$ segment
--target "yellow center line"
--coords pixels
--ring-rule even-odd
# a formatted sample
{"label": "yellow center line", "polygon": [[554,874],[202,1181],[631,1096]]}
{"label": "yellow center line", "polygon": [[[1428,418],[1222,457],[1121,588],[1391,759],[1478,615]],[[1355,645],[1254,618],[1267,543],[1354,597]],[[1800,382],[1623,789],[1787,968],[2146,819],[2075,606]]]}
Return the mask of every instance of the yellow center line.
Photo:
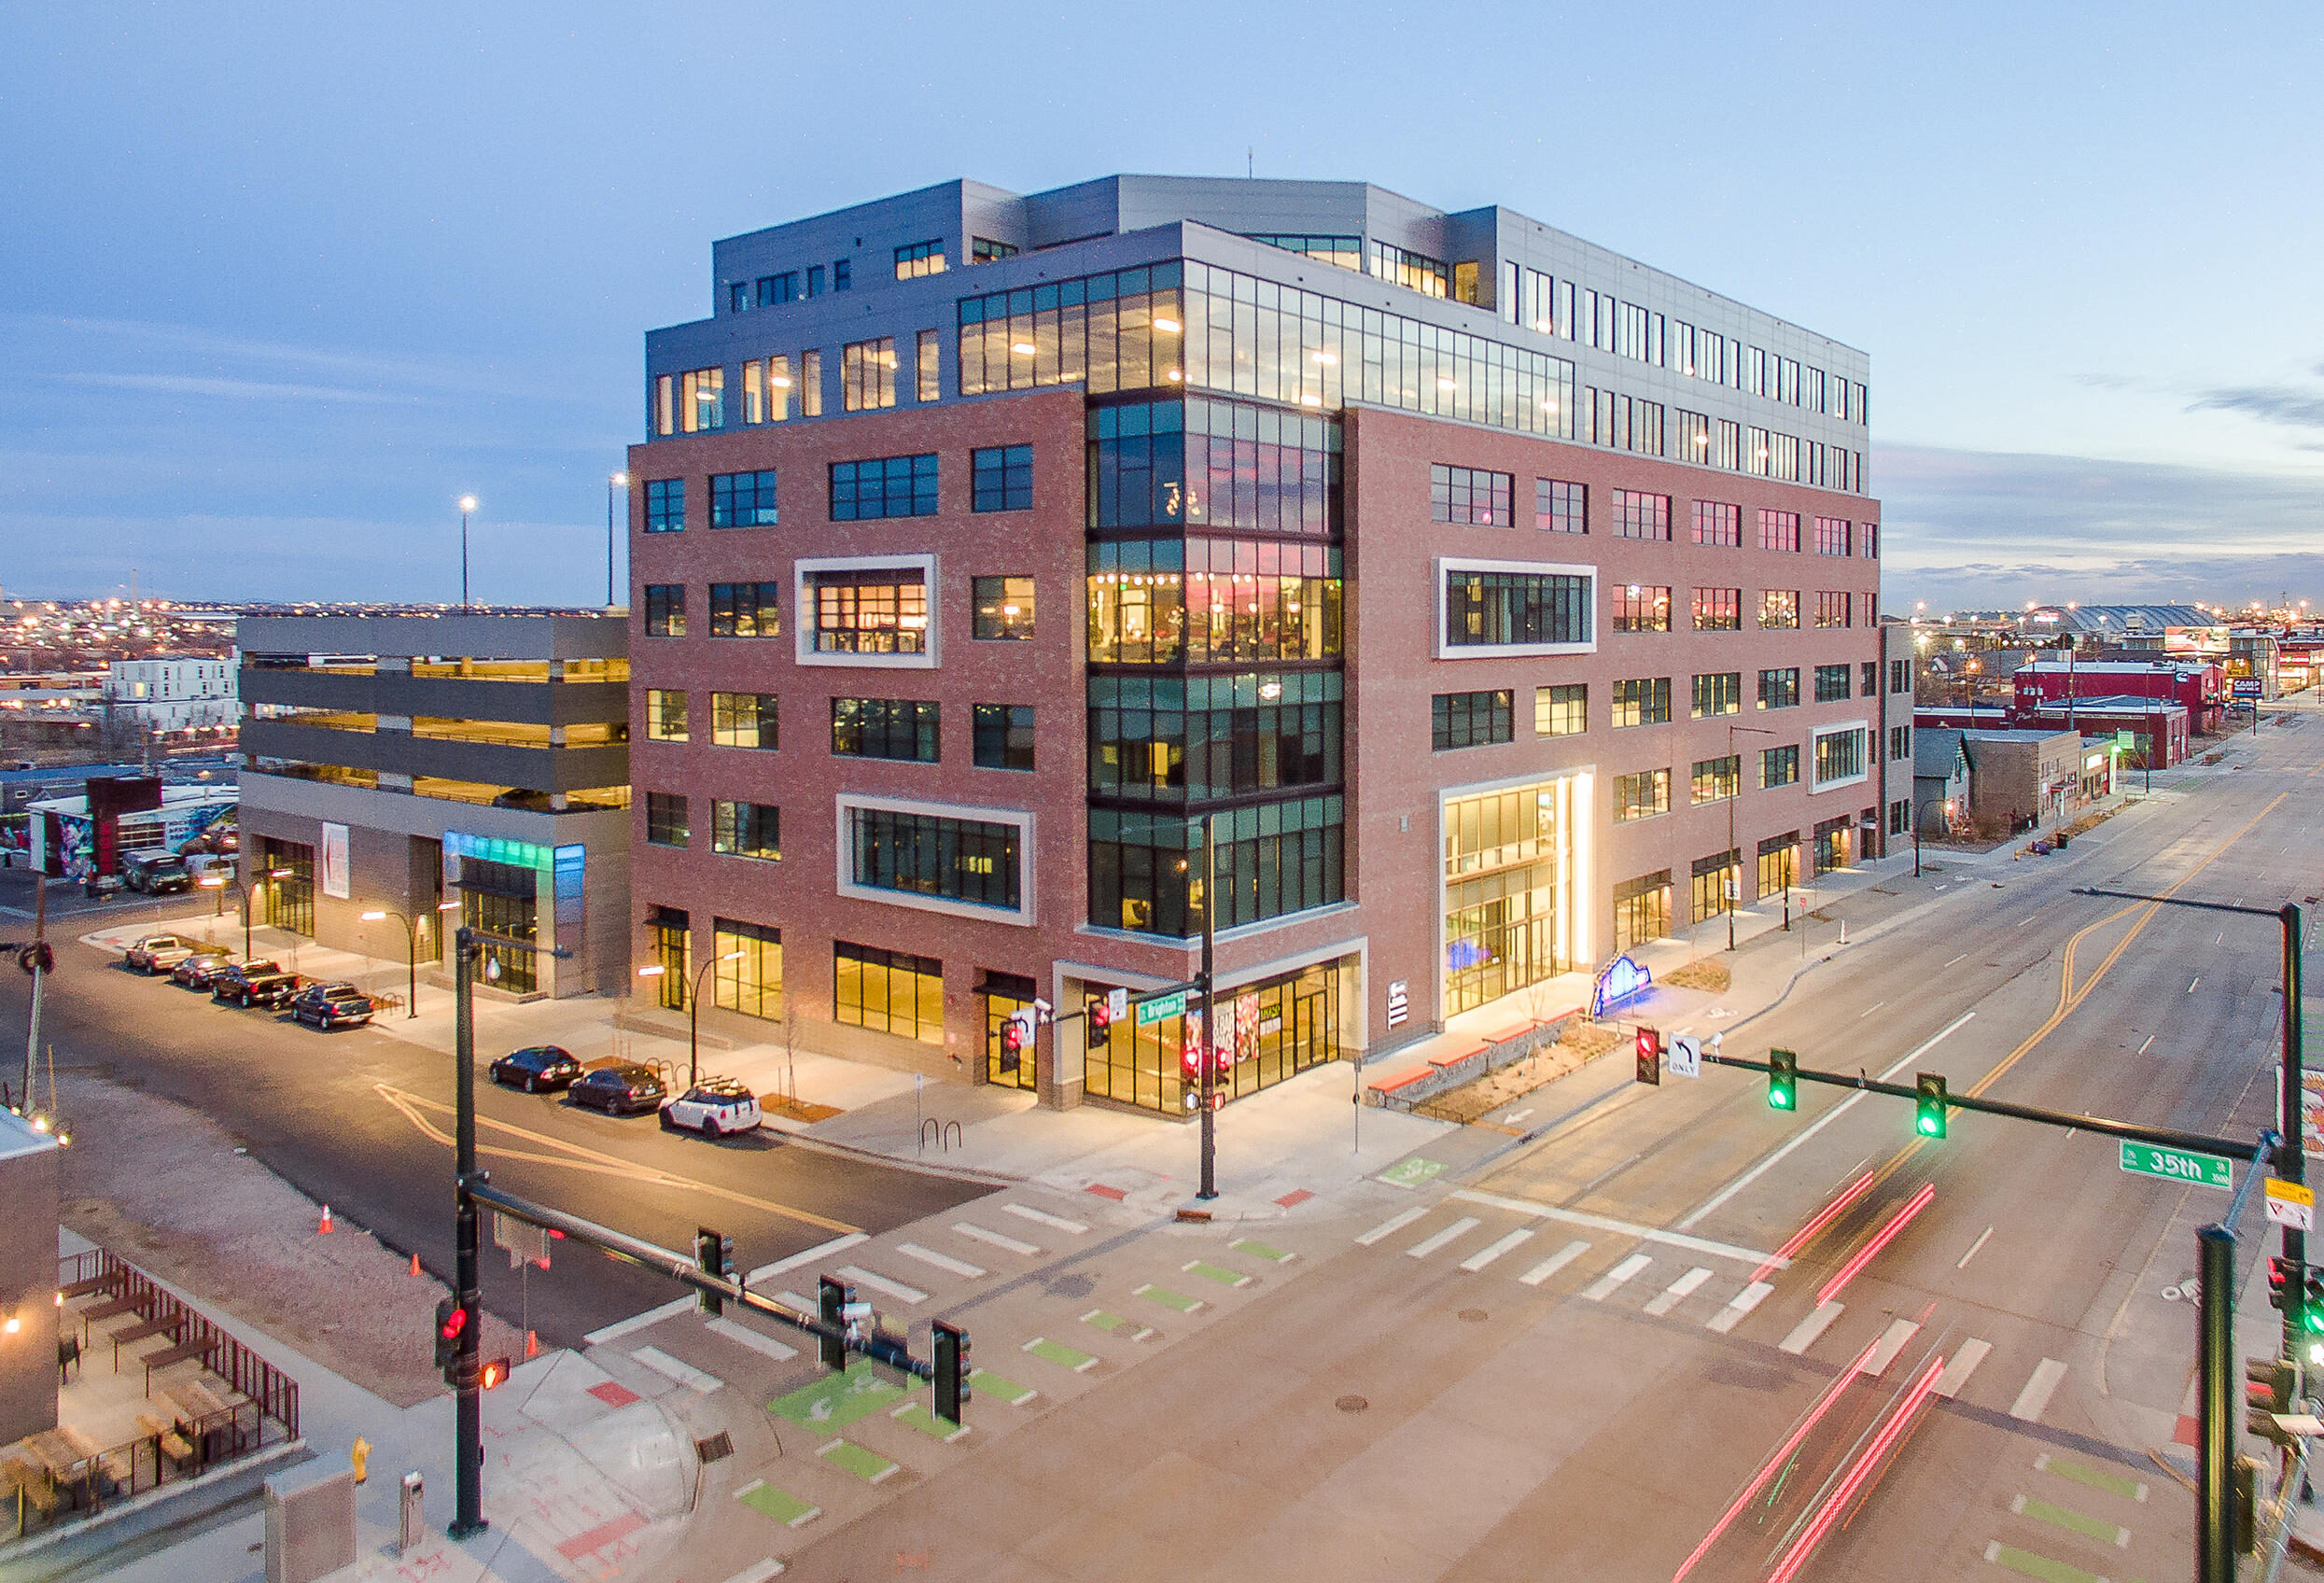
{"label": "yellow center line", "polygon": [[[479,1114],[477,1126],[563,1152],[555,1154],[479,1143],[479,1156],[553,1166],[712,1197],[842,1234],[860,1232],[860,1226],[636,1162]],[[455,1139],[422,1114],[423,1110],[453,1114],[455,1106],[382,1084],[373,1086],[383,1100],[401,1113],[421,1134],[446,1147],[455,1146]]]}
{"label": "yellow center line", "polygon": [[[2133,904],[2082,928],[2067,940],[2063,955],[2059,997],[2055,1007],[2044,1022],[1965,1092],[1971,1098],[1981,1098],[2084,1002],[2164,903],[2159,901]],[[2077,953],[2083,939],[2135,912],[2141,915],[2084,982],[2077,986],[2074,975]],[[2162,892],[2163,899],[2173,897],[2233,846],[2252,832],[2289,793],[2279,793],[2247,824]],[[1892,1175],[1930,1144],[1928,1140],[1916,1138],[1883,1163],[1875,1173],[1873,1186],[1865,1197],[1868,1203]],[[1805,1246],[1795,1254],[1795,1264],[1806,1251]]]}

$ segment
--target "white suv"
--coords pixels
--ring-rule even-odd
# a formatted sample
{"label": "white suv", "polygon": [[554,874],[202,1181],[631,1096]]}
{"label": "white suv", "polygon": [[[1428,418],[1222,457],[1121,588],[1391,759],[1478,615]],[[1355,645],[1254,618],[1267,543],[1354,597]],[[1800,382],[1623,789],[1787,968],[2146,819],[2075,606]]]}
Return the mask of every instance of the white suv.
{"label": "white suv", "polygon": [[762,1110],[753,1093],[735,1079],[706,1078],[660,1109],[660,1123],[665,1129],[681,1128],[694,1131],[707,1140],[756,1128],[762,1124]]}

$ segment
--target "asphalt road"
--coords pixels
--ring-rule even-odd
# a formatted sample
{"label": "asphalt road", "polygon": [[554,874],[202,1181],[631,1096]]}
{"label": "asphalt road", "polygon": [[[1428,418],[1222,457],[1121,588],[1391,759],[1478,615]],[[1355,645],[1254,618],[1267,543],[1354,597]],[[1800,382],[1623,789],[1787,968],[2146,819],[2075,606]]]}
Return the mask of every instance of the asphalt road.
{"label": "asphalt road", "polygon": [[[182,897],[154,907],[92,906],[53,886],[49,923],[59,962],[45,999],[43,1041],[54,1045],[59,1069],[134,1086],[204,1113],[284,1179],[441,1278],[452,1274],[452,1064],[441,1056],[365,1028],[324,1035],[262,1012],[231,1010],[163,980],[132,974],[74,936],[150,914],[183,914]],[[788,1145],[772,1130],[713,1143],[659,1130],[651,1117],[616,1119],[491,1086],[479,1072],[480,1155],[496,1184],[674,1249],[691,1249],[697,1226],[713,1226],[735,1238],[737,1262],[746,1270],[858,1229],[875,1232],[918,1219],[986,1191],[972,1184]],[[487,1307],[514,1324],[528,1321],[546,1345],[576,1344],[584,1332],[679,1296],[667,1282],[602,1256],[558,1250],[548,1270],[512,1271],[486,1223],[483,1288]],[[11,965],[0,978],[0,1044],[10,1077],[21,1069],[30,981]],[[0,939],[30,937],[31,876],[14,870],[0,876]]]}
{"label": "asphalt road", "polygon": [[[1281,1228],[1301,1263],[1232,1317],[1009,1435],[1004,1469],[973,1456],[792,1557],[801,1578],[860,1577],[906,1555],[939,1576],[1201,1580],[1307,1576],[1351,1579],[2039,1577],[2053,1583],[2189,1575],[2193,1499],[2149,1453],[2170,1444],[2192,1370],[2193,1308],[2164,1294],[2192,1271],[2192,1228],[2223,1209],[2224,1194],[2125,1173],[2105,1137],[1954,1112],[1944,1141],[1917,1141],[1910,1101],[1802,1084],[1798,1114],[1770,1111],[1764,1076],[1724,1069],[1647,1088],[1613,1059],[1549,1090],[1563,1122],[1464,1188],[1414,1196],[1408,1213]],[[2323,892],[2324,724],[2311,715],[2235,749],[2249,766],[2189,777],[2055,856],[1985,868],[1945,862],[1841,904],[1856,944],[1833,950],[1828,931],[1785,1001],[1747,1023],[1702,1022],[1738,1056],[1788,1046],[1811,1068],[1947,1075],[1953,1090],[2240,1138],[2273,1121],[2278,935],[2270,921],[2076,896],[2084,886],[2270,906]],[[2243,1227],[2246,1268],[2267,1249],[2255,1206]],[[1798,953],[1783,935],[1748,950]]]}

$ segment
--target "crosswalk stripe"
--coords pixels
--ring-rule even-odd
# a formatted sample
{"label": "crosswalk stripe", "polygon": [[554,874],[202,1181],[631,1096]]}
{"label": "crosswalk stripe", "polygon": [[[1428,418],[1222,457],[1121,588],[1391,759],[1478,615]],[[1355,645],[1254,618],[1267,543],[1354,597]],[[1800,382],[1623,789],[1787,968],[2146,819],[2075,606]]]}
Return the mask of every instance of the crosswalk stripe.
{"label": "crosswalk stripe", "polygon": [[1089,1228],[1087,1225],[1030,1207],[1014,1203],[1001,1205],[1002,1211],[1030,1221],[1075,1235],[1085,1234]]}
{"label": "crosswalk stripe", "polygon": [[842,1266],[836,1272],[840,1276],[906,1303],[916,1305],[929,1299],[927,1292],[876,1274],[853,1265]]}
{"label": "crosswalk stripe", "polygon": [[1043,1252],[1042,1247],[968,1222],[952,1224],[950,1229],[959,1235],[1025,1256],[1037,1255]]}
{"label": "crosswalk stripe", "polygon": [[981,1278],[987,1273],[984,1268],[911,1242],[902,1242],[895,1247],[897,1253],[954,1275],[968,1279]]}
{"label": "crosswalk stripe", "polygon": [[705,1319],[705,1328],[777,1361],[786,1361],[798,1355],[797,1350],[735,1321],[721,1316]]}
{"label": "crosswalk stripe", "polygon": [[2067,1371],[2067,1365],[2053,1359],[2044,1358],[2035,1370],[2009,1410],[2009,1416],[2020,1421],[2037,1422],[2055,1389]]}
{"label": "crosswalk stripe", "polygon": [[777,1275],[820,1261],[868,1240],[867,1234],[850,1233],[802,1252],[751,1269],[746,1277],[746,1284],[755,1286]]}
{"label": "crosswalk stripe", "polygon": [[1520,1228],[1508,1233],[1462,1262],[1459,1268],[1465,1271],[1474,1272],[1482,1270],[1501,1256],[1532,1238],[1534,1234],[1531,1229]]}
{"label": "crosswalk stripe", "polygon": [[1771,1282],[1756,1282],[1749,1284],[1707,1322],[1706,1328],[1719,1334],[1728,1334],[1773,1290]]}
{"label": "crosswalk stripe", "polygon": [[707,1394],[721,1388],[723,1380],[691,1366],[655,1347],[647,1346],[636,1349],[630,1354],[637,1362],[700,1394]]}
{"label": "crosswalk stripe", "polygon": [[1860,1364],[1860,1371],[1868,1376],[1878,1378],[1893,1361],[1920,1327],[1916,1322],[1901,1319],[1892,1321],[1879,1341]]}
{"label": "crosswalk stripe", "polygon": [[1591,1245],[1588,1240],[1577,1240],[1569,1242],[1557,1253],[1542,1260],[1519,1277],[1520,1283],[1537,1287],[1555,1272],[1588,1250]]}
{"label": "crosswalk stripe", "polygon": [[1622,1285],[1652,1263],[1651,1256],[1641,1254],[1631,1255],[1580,1295],[1587,1300],[1603,1301]]}
{"label": "crosswalk stripe", "polygon": [[1933,1394],[1949,1400],[1955,1395],[1991,1350],[1991,1344],[1981,1338],[1971,1338],[1964,1342],[1933,1388]]}
{"label": "crosswalk stripe", "polygon": [[1353,1240],[1357,1245],[1372,1246],[1429,1212],[1425,1206],[1404,1210]]}
{"label": "crosswalk stripe", "polygon": [[1679,1277],[1645,1306],[1645,1311],[1648,1316],[1660,1317],[1668,1313],[1710,1278],[1712,1271],[1705,1267],[1696,1267]]}
{"label": "crosswalk stripe", "polygon": [[1449,1226],[1429,1236],[1407,1250],[1408,1256],[1419,1258],[1426,1257],[1475,1227],[1480,1223],[1477,1218],[1463,1216]]}
{"label": "crosswalk stripe", "polygon": [[1842,1311],[1845,1305],[1836,1301],[1828,1301],[1822,1304],[1799,1323],[1779,1345],[1779,1351],[1795,1355],[1803,1354]]}

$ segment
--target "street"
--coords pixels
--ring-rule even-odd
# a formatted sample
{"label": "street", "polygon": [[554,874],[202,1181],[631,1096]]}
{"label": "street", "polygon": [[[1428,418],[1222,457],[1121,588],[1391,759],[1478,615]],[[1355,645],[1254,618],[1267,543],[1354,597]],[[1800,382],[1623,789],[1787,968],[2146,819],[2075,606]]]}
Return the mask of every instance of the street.
{"label": "street", "polygon": [[[230,1009],[161,978],[144,978],[77,941],[77,935],[148,916],[182,916],[183,897],[147,905],[90,907],[57,884],[49,898],[58,967],[47,995],[42,1030],[61,1069],[135,1086],[208,1114],[286,1181],[443,1278],[452,1273],[451,1149],[453,1078],[449,1059],[367,1027],[323,1035],[274,1014]],[[505,1051],[478,1041],[480,1155],[497,1184],[675,1249],[691,1249],[695,1226],[711,1223],[733,1237],[744,1269],[861,1229],[877,1230],[937,1212],[984,1190],[971,1184],[785,1144],[773,1129],[711,1143],[660,1130],[651,1116],[616,1119],[489,1084],[481,1066]],[[576,1345],[585,1331],[671,1299],[669,1283],[623,1264],[576,1254],[521,1274],[487,1247],[482,1284],[487,1308],[515,1325],[528,1320],[545,1345]],[[21,1071],[31,981],[11,965],[0,987],[0,1043],[11,1074]],[[30,938],[31,876],[0,873],[0,938]]]}
{"label": "street", "polygon": [[[1771,1111],[1762,1076],[1711,1067],[1700,1081],[1634,1086],[1627,1060],[1604,1062],[1550,1091],[1567,1119],[1467,1185],[1267,1233],[1291,1261],[1190,1346],[1167,1348],[1009,1433],[1004,1478],[991,1457],[967,1457],[794,1555],[798,1576],[859,1577],[909,1556],[943,1577],[1983,1577],[2002,1572],[2053,1580],[2186,1576],[2191,1556],[2192,1494],[2149,1450],[2170,1446],[2192,1373],[2193,1308],[2165,1293],[2192,1273],[2192,1228],[2222,1210],[2224,1194],[2121,1171],[2112,1140],[1955,1111],[1943,1142],[1915,1140],[1911,1102],[1802,1084],[1799,1114]],[[2243,1138],[2274,1121],[2278,934],[2271,923],[2072,895],[2079,885],[2269,905],[2318,890],[2314,721],[2305,717],[2245,747],[2248,765],[2190,777],[2049,859],[1984,866],[1941,860],[1851,904],[1853,944],[1800,977],[1785,1002],[1728,1035],[1731,1054],[1793,1047],[1806,1066],[1882,1074],[1942,1072],[1964,1092]],[[2242,1268],[2264,1254],[2256,1210],[2243,1226]],[[946,1311],[974,1326],[986,1298]]]}

